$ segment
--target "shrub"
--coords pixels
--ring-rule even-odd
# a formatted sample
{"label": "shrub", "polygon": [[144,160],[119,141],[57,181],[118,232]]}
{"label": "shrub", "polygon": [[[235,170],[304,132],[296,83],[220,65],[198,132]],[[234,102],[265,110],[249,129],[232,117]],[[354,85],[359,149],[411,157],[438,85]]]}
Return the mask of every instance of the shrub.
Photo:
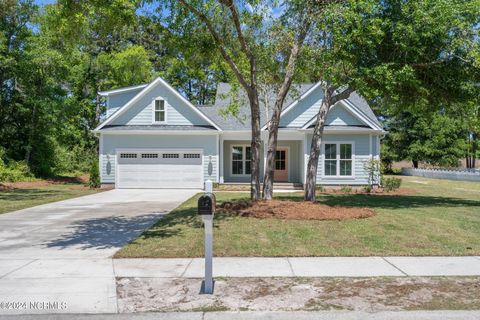
{"label": "shrub", "polygon": [[326,192],[326,189],[321,185],[316,185],[316,191],[319,192]]}
{"label": "shrub", "polygon": [[348,193],[352,192],[352,188],[348,185],[343,185],[340,190],[343,193]]}
{"label": "shrub", "polygon": [[373,189],[374,188],[370,185],[367,185],[363,187],[363,191],[366,193],[371,193]]}
{"label": "shrub", "polygon": [[98,161],[93,161],[91,166],[90,170],[89,187],[93,189],[94,188],[99,188],[101,183],[100,182],[100,178]]}
{"label": "shrub", "polygon": [[388,192],[396,190],[399,188],[400,188],[402,180],[398,178],[393,177],[391,178],[385,178],[383,181],[383,187],[386,192]]}
{"label": "shrub", "polygon": [[34,177],[25,161],[16,161],[10,160],[7,165],[4,160],[6,158],[4,149],[0,147],[0,182],[9,182],[26,181],[30,181],[34,179]]}

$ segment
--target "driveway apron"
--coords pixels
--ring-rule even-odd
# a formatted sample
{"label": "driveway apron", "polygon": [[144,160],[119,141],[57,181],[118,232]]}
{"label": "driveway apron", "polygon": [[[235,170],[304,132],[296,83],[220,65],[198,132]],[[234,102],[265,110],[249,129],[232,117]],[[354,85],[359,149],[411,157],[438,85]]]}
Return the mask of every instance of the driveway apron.
{"label": "driveway apron", "polygon": [[0,215],[0,303],[0,314],[37,313],[78,313],[117,313],[116,291],[112,257],[114,253],[174,208],[198,192],[200,190],[144,189],[118,189],[35,207]]}

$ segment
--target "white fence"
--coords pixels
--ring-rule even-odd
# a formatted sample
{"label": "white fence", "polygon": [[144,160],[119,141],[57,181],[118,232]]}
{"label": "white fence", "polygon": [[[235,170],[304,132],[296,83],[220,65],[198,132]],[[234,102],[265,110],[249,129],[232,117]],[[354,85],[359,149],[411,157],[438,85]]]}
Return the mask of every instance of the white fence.
{"label": "white fence", "polygon": [[480,181],[480,171],[473,169],[456,170],[452,169],[453,170],[445,169],[424,169],[406,168],[402,168],[402,175],[411,176],[419,176],[428,178],[443,179],[459,180],[468,181]]}

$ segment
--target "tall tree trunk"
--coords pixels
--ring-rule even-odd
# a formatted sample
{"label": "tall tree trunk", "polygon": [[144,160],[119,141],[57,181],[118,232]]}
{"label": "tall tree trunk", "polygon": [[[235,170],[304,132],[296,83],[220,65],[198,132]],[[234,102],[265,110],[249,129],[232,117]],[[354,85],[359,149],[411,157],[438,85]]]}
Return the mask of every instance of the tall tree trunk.
{"label": "tall tree trunk", "polygon": [[260,154],[261,138],[260,115],[260,110],[259,105],[258,92],[256,88],[249,90],[248,94],[250,102],[251,110],[251,132],[252,136],[251,143],[251,200],[256,201],[261,198],[260,177]]}
{"label": "tall tree trunk", "polygon": [[30,168],[31,166],[31,157],[33,145],[33,142],[36,130],[37,119],[37,106],[35,103],[33,106],[31,122],[31,125],[27,143],[25,157],[25,161]]}
{"label": "tall tree trunk", "polygon": [[315,202],[316,200],[316,180],[319,156],[320,156],[320,150],[324,128],[327,114],[331,107],[335,105],[339,101],[348,98],[353,91],[353,89],[349,87],[341,92],[336,94],[337,87],[327,84],[324,92],[324,96],[317,116],[312,138],[308,164],[307,165],[307,171],[304,194],[304,200]]}
{"label": "tall tree trunk", "polygon": [[328,111],[330,106],[329,99],[325,96],[321,104],[320,109],[317,115],[317,120],[314,129],[312,138],[310,151],[309,158],[307,166],[307,172],[305,184],[304,196],[304,200],[314,202],[316,201],[316,180],[319,156],[322,139],[326,117]]}
{"label": "tall tree trunk", "polygon": [[[97,93],[96,98],[96,102],[95,119],[95,125],[96,127],[99,123],[100,119],[100,95]],[[97,91],[98,93],[100,90],[100,88],[99,87]]]}

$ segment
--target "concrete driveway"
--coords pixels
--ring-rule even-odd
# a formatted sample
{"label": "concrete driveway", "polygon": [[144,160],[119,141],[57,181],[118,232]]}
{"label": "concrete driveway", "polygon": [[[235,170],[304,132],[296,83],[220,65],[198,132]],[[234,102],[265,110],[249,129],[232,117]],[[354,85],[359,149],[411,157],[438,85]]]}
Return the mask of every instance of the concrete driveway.
{"label": "concrete driveway", "polygon": [[[96,194],[39,206],[0,215],[0,303],[0,314],[10,313],[103,312],[117,312],[116,292],[112,259],[114,253],[171,210],[200,190],[145,189],[141,190],[122,189],[108,191]],[[36,302],[51,303],[45,309]],[[18,305],[5,305],[5,302],[14,302]]]}

